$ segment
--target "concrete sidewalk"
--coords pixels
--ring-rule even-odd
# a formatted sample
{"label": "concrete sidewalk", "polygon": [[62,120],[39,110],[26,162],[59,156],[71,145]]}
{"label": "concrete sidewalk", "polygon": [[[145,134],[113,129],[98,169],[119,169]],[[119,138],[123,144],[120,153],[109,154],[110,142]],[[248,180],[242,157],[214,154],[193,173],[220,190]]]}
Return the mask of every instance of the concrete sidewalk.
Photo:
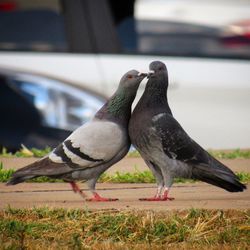
{"label": "concrete sidewalk", "polygon": [[[9,206],[16,208],[27,208],[45,206],[61,208],[79,208],[95,210],[106,209],[125,209],[148,210],[162,211],[166,210],[179,209],[202,208],[211,209],[250,209],[250,192],[249,187],[246,191],[239,193],[231,193],[216,187],[204,183],[186,184],[175,184],[172,189],[170,196],[176,199],[173,201],[168,201],[152,202],[140,201],[137,199],[141,198],[153,196],[155,192],[155,184],[114,184],[102,183],[97,185],[99,193],[105,197],[115,198],[119,198],[119,201],[111,202],[85,202],[78,194],[74,194],[71,189],[69,184],[65,183],[24,183],[14,186],[6,186],[2,183],[0,186],[0,210]],[[81,183],[81,187],[86,191],[86,185]],[[90,197],[90,192],[86,192]]]}
{"label": "concrete sidewalk", "polygon": [[[86,202],[78,195],[72,192],[69,184],[65,183],[22,183],[15,186],[7,186],[3,183],[0,183],[0,209],[6,208],[9,205],[16,208],[30,208],[36,206],[42,206],[70,208],[103,209],[144,209],[157,210],[182,209],[197,208],[220,209],[250,209],[250,192],[249,187],[246,191],[239,193],[230,193],[222,189],[200,182],[193,184],[174,184],[170,195],[174,197],[175,201],[147,202],[137,200],[141,198],[154,196],[156,184],[115,184],[105,183],[97,184],[97,188],[104,197],[118,198],[121,200],[114,202]],[[139,158],[126,157],[107,171],[110,175],[117,171],[122,172],[133,172],[137,170],[141,171],[148,170],[143,160]],[[38,159],[35,158],[0,158],[0,162],[2,162],[5,169],[11,168],[18,169]],[[236,160],[223,160],[222,162],[233,170],[238,172],[242,171],[246,172],[250,172],[250,159],[238,159]],[[79,184],[86,191],[86,184]],[[90,194],[87,190],[89,196]]]}

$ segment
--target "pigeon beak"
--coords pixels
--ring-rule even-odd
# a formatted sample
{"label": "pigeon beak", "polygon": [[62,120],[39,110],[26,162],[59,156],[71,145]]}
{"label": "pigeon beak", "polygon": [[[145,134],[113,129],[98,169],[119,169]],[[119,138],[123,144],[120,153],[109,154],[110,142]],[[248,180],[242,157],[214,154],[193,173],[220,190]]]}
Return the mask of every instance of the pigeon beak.
{"label": "pigeon beak", "polygon": [[138,75],[138,77],[140,77],[144,78],[148,76],[148,74],[146,73],[139,72]]}
{"label": "pigeon beak", "polygon": [[148,78],[156,72],[153,70],[149,70],[147,75],[147,79]]}

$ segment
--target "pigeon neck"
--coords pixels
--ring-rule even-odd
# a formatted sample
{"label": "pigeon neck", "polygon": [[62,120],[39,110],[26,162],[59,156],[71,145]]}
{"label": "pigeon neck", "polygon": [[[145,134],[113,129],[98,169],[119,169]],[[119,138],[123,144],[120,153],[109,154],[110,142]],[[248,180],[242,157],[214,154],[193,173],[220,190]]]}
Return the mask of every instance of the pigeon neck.
{"label": "pigeon neck", "polygon": [[101,119],[105,119],[115,121],[121,124],[126,126],[130,118],[131,114],[131,106],[136,94],[137,93],[130,93],[124,89],[122,89],[118,88],[118,89],[115,93],[110,99],[96,115],[97,118]]}
{"label": "pigeon neck", "polygon": [[164,79],[160,80],[150,79],[149,80],[147,84],[143,95],[138,105],[142,107],[144,110],[145,106],[148,109],[156,110],[156,106],[158,110],[160,106],[162,108],[163,108],[166,113],[166,111],[171,114],[172,114],[171,110],[168,104],[167,94],[168,84],[168,80]]}

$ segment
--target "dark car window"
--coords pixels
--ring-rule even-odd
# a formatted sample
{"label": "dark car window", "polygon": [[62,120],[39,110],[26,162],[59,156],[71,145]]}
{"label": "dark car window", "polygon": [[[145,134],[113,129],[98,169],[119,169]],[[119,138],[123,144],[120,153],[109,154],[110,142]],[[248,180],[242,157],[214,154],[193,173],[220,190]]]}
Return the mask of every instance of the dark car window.
{"label": "dark car window", "polygon": [[43,1],[35,0],[31,1],[27,0],[22,0],[8,1],[0,0],[0,50],[35,51],[67,51],[67,45],[65,36],[64,23],[60,4],[60,0],[47,0]]}

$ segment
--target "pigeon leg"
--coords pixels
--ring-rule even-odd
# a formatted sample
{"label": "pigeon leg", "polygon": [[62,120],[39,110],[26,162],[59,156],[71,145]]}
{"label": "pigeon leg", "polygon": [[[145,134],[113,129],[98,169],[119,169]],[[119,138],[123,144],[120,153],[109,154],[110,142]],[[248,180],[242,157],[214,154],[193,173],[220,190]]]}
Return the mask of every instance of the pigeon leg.
{"label": "pigeon leg", "polygon": [[87,196],[79,187],[75,182],[70,182],[70,184],[74,193],[78,193],[85,199]]}
{"label": "pigeon leg", "polygon": [[160,201],[162,200],[161,195],[161,191],[162,193],[163,186],[158,186],[157,189],[157,191],[154,197],[148,198],[142,198],[138,199],[141,201]]}
{"label": "pigeon leg", "polygon": [[143,201],[161,201],[161,194],[163,187],[164,182],[163,181],[163,177],[160,169],[157,165],[150,161],[144,159],[147,165],[152,172],[156,179],[157,183],[157,191],[154,197],[146,198],[141,198],[138,200]]}
{"label": "pigeon leg", "polygon": [[95,177],[87,181],[87,184],[89,188],[93,195],[93,197],[92,198],[86,199],[86,201],[97,202],[103,202],[116,201],[120,199],[114,198],[106,198],[102,197],[97,193],[95,188],[97,180],[99,176],[98,176],[96,177]]}
{"label": "pigeon leg", "polygon": [[174,200],[174,198],[168,196],[170,189],[171,185],[172,186],[174,179],[170,172],[166,171],[168,169],[166,168],[162,168],[162,172],[164,180],[164,188],[163,193],[161,197],[163,201],[172,200]]}
{"label": "pigeon leg", "polygon": [[93,193],[93,197],[88,199],[86,199],[86,201],[95,202],[107,202],[120,200],[116,198],[107,198],[101,197],[98,193],[94,191]]}
{"label": "pigeon leg", "polygon": [[161,197],[162,200],[164,201],[171,200],[169,201],[176,199],[172,197],[170,197],[168,196],[169,192],[169,188],[165,187],[163,193]]}

